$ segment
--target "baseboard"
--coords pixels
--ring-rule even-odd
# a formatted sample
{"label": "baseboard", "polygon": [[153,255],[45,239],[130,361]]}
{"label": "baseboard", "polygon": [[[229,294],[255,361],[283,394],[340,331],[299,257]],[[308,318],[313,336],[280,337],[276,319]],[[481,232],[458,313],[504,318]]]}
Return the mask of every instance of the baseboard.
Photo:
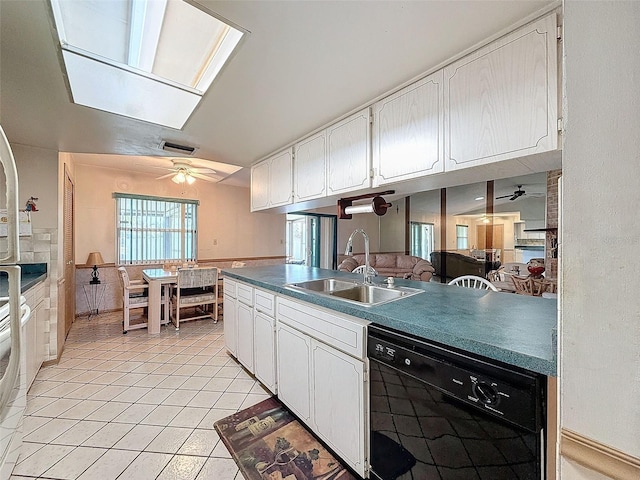
{"label": "baseboard", "polygon": [[561,446],[560,444],[561,455],[592,470],[615,479],[622,480],[636,480],[640,478],[640,459],[581,435],[566,429],[561,429]]}

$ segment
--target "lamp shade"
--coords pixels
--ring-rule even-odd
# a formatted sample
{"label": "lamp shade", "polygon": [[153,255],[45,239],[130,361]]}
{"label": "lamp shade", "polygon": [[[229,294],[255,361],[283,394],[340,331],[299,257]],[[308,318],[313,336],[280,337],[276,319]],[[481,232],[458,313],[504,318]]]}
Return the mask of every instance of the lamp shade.
{"label": "lamp shade", "polygon": [[101,265],[105,263],[100,253],[101,252],[91,252],[88,257],[87,262],[86,260],[86,265]]}

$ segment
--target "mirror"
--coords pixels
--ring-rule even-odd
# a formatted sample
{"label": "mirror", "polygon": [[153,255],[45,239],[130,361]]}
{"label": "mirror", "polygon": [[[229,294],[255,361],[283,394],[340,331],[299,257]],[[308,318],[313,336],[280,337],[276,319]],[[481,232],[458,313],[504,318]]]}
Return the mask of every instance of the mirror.
{"label": "mirror", "polygon": [[[447,280],[463,274],[474,274],[483,276],[505,263],[527,263],[530,259],[545,257],[545,231],[531,231],[545,229],[547,183],[546,172],[529,175],[447,188],[442,199],[440,190],[417,193],[409,197],[410,211],[409,220],[410,254],[422,257],[434,264],[437,274],[444,274]],[[463,267],[472,265],[468,259],[485,260],[486,264],[475,273]]]}

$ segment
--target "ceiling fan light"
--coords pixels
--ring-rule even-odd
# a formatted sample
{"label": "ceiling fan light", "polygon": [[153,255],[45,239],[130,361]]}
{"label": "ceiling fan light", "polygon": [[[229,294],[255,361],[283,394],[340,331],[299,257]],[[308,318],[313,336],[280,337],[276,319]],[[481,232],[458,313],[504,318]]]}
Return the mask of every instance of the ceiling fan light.
{"label": "ceiling fan light", "polygon": [[184,172],[180,171],[171,179],[176,183],[184,183],[186,179]]}
{"label": "ceiling fan light", "polygon": [[186,182],[190,185],[194,183],[196,179],[191,175],[187,173],[185,179],[186,177]]}

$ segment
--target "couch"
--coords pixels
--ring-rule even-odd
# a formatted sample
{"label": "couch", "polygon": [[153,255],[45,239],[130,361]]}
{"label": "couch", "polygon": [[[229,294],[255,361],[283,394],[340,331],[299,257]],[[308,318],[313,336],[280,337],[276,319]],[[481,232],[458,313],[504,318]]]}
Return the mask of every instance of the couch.
{"label": "couch", "polygon": [[[434,268],[430,262],[419,257],[400,254],[370,254],[370,266],[376,270],[379,276],[386,277],[390,276],[426,282],[430,281],[434,271]],[[338,270],[343,271],[351,272],[357,267],[365,264],[365,254],[359,254],[345,258],[338,267]]]}
{"label": "couch", "polygon": [[485,278],[488,272],[496,269],[500,266],[500,262],[489,262],[455,252],[443,251],[436,251],[431,253],[430,258],[435,271],[435,275],[443,277],[443,265],[446,261],[446,278],[455,278],[465,275],[473,275]]}

